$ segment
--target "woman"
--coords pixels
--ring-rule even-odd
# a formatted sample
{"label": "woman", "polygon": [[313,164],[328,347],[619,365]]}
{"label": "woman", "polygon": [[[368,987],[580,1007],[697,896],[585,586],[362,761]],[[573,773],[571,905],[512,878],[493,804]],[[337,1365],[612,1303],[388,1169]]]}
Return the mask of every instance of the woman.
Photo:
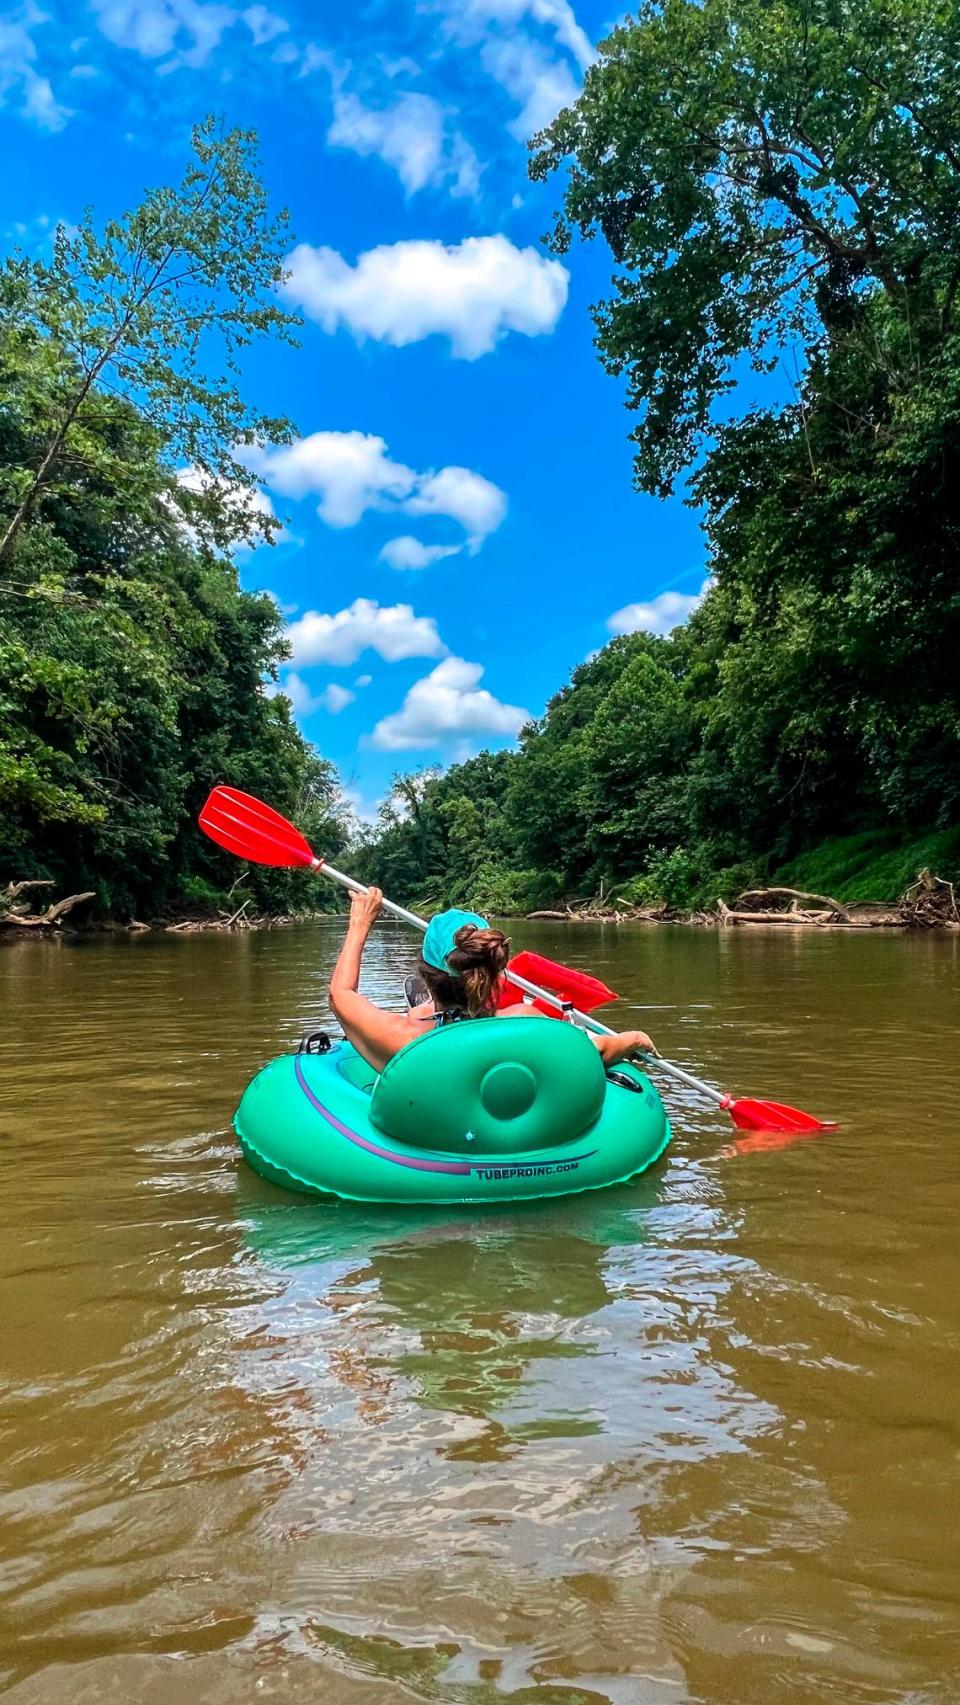
{"label": "woman", "polygon": [[[350,1043],[375,1070],[380,1071],[395,1054],[429,1027],[460,1019],[484,1017],[540,1017],[533,1008],[519,1004],[497,1011],[497,984],[510,956],[508,939],[478,914],[452,909],[434,916],[425,933],[419,973],[432,998],[401,1015],[383,1010],[357,991],[363,948],[382,907],[382,892],[372,887],[365,894],[353,893],[347,933],[331,981],[328,1000]],[[608,1037],[589,1033],[606,1067],[614,1066],[637,1050],[657,1052],[646,1033],[635,1030]]]}

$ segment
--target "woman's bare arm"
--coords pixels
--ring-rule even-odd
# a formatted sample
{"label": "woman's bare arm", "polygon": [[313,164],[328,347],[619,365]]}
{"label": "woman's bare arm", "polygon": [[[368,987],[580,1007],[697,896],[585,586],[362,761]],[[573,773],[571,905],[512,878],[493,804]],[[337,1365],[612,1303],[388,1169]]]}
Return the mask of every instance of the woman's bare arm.
{"label": "woman's bare arm", "polygon": [[378,1072],[419,1030],[405,1017],[383,1011],[358,991],[362,953],[371,929],[380,911],[383,896],[378,889],[372,889],[366,894],[352,894],[348,928],[331,980],[329,994],[330,1005],[340,1022],[347,1038],[366,1061]]}
{"label": "woman's bare arm", "polygon": [[657,1049],[649,1036],[642,1031],[634,1030],[610,1036],[589,1032],[591,1039],[600,1053],[605,1067],[615,1065],[629,1058],[633,1053],[640,1051],[656,1055]]}

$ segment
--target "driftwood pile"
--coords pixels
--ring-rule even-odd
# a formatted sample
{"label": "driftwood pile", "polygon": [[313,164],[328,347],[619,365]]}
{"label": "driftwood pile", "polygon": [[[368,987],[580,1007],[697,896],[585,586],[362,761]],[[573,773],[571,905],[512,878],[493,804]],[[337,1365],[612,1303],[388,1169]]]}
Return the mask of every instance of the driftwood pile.
{"label": "driftwood pile", "polygon": [[53,887],[52,880],[35,879],[8,883],[6,887],[0,890],[0,928],[44,930],[58,928],[64,918],[79,904],[94,898],[94,891],[88,891],[75,894],[47,906],[45,910],[35,911],[31,900],[22,898],[28,891]]}
{"label": "driftwood pile", "polygon": [[787,887],[774,886],[768,888],[744,890],[732,908],[720,898],[717,903],[717,914],[721,926],[743,924],[780,924],[793,927],[810,925],[841,924],[848,927],[856,927],[855,920],[848,908],[831,897]]}
{"label": "driftwood pile", "polygon": [[896,905],[880,901],[859,901],[842,904],[832,897],[783,887],[748,890],[741,894],[732,908],[718,898],[717,918],[721,926],[752,924],[846,929],[960,927],[960,916],[953,884],[924,869]]}
{"label": "driftwood pile", "polygon": [[864,900],[843,903],[831,896],[783,886],[756,888],[743,891],[732,906],[719,897],[715,910],[683,913],[667,905],[640,907],[615,894],[597,897],[525,914],[532,919],[571,922],[589,921],[670,923],[675,922],[719,927],[767,925],[783,928],[824,928],[850,930],[884,928],[960,928],[960,907],[953,884],[925,869],[898,902]]}
{"label": "driftwood pile", "polygon": [[[167,933],[185,935],[202,932],[260,930],[277,928],[303,922],[326,914],[314,913],[302,913],[290,915],[247,914],[247,908],[252,902],[248,900],[236,911],[229,915],[222,911],[217,918],[191,919],[157,926]],[[152,926],[134,923],[128,927],[134,930],[145,930]]]}
{"label": "driftwood pile", "polygon": [[572,922],[614,922],[618,924],[627,921],[661,922],[676,921],[683,914],[663,903],[650,907],[640,906],[625,898],[608,892],[605,896],[603,882],[599,894],[588,899],[565,904],[559,908],[532,911],[524,915],[528,918]]}
{"label": "driftwood pile", "polygon": [[903,924],[909,927],[931,928],[947,925],[960,926],[960,915],[953,883],[936,876],[925,868],[901,899],[899,910]]}
{"label": "driftwood pile", "polygon": [[[68,896],[42,909],[34,909],[33,900],[24,897],[30,891],[51,888],[54,884],[49,880],[34,879],[11,882],[0,888],[0,930],[30,930],[41,934],[56,933],[74,907],[95,897],[94,890]],[[135,919],[121,925],[101,924],[101,928],[116,928],[133,933],[146,933],[155,928],[167,933],[188,934],[210,931],[231,931],[272,928],[302,921],[302,917],[269,916],[249,913],[252,901],[248,898],[233,912],[221,910],[217,916],[170,923],[148,924]]]}

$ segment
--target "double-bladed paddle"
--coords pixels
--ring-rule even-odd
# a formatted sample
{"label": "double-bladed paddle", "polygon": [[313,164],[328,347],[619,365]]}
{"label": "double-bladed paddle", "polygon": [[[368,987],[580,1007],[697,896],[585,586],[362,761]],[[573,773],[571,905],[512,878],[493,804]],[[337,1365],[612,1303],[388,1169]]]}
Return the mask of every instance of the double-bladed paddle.
{"label": "double-bladed paddle", "polygon": [[[232,853],[251,862],[286,868],[301,868],[325,875],[349,890],[363,894],[367,887],[316,856],[301,832],[284,817],[254,797],[221,784],[213,789],[199,817],[200,826],[211,839]],[[591,1009],[618,998],[603,983],[585,973],[566,968],[533,953],[522,952],[514,956],[504,972],[504,979],[582,1027],[598,1034],[617,1035],[615,1031],[590,1016]],[[775,1101],[734,1097],[711,1086],[660,1055],[642,1055],[645,1064],[654,1065],[713,1100],[743,1130],[800,1132],[835,1128],[835,1124]],[[383,909],[424,932],[428,928],[425,920],[384,897]],[[527,972],[542,979],[533,982]]]}

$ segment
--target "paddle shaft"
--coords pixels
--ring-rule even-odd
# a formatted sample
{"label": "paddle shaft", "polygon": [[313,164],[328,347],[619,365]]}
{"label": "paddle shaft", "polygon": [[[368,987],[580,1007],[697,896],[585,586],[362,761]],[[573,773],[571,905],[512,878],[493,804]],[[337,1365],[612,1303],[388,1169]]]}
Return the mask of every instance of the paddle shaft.
{"label": "paddle shaft", "polygon": [[[546,1001],[561,1011],[566,1012],[579,1024],[600,1033],[614,1035],[613,1031],[567,1004],[559,997],[511,970],[509,965],[503,974],[509,982],[535,997]],[[370,891],[365,885],[343,873],[323,860],[316,860],[311,868],[319,873],[324,874],[353,892],[364,894]],[[382,903],[384,910],[424,932],[428,926],[426,921],[415,914],[384,897]]]}
{"label": "paddle shaft", "polygon": [[[614,1036],[618,1033],[598,1020],[565,1002],[558,996],[512,971],[508,965],[503,974],[507,981],[534,997],[545,1001],[563,1013],[580,1027],[602,1035]],[[644,1063],[654,1063],[668,1074],[696,1089],[722,1107],[729,1107],[731,1098],[659,1055],[651,1056],[643,1054]],[[311,868],[320,874],[324,874],[350,891],[363,894],[370,890],[365,885],[335,868],[324,860],[316,859]],[[427,928],[426,920],[384,897],[382,904],[385,911],[424,932]]]}

